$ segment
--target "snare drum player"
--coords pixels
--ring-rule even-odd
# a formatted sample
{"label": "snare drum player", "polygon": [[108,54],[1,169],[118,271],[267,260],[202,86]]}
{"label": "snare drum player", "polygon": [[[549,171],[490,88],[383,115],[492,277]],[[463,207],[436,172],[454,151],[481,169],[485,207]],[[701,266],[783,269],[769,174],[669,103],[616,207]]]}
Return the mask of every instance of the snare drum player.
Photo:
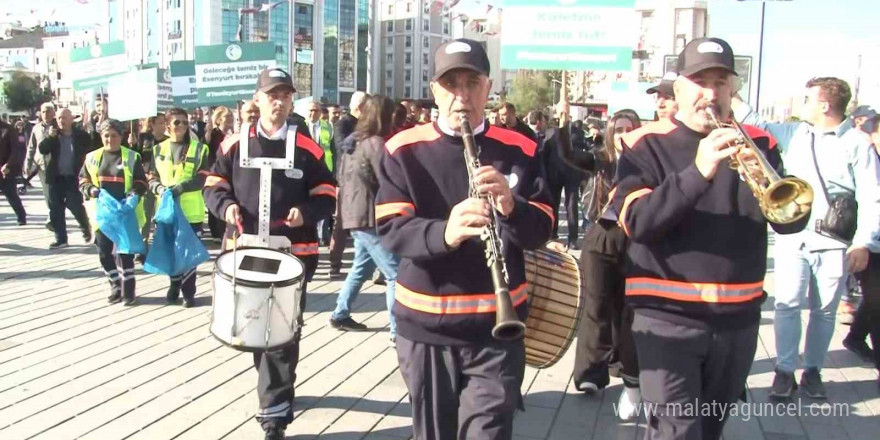
{"label": "snare drum player", "polygon": [[[436,72],[430,85],[439,109],[439,119],[430,124],[420,125],[397,134],[387,142],[378,174],[379,186],[375,212],[378,231],[387,250],[401,256],[393,312],[398,321],[398,361],[412,401],[414,438],[421,440],[486,439],[496,440],[511,439],[514,413],[521,401],[520,388],[524,373],[525,351],[523,340],[499,341],[490,336],[496,317],[496,302],[483,244],[479,238],[492,209],[496,209],[512,302],[521,321],[527,317],[527,301],[523,249],[536,249],[549,239],[554,214],[536,154],[536,142],[514,131],[486,124],[483,112],[491,86],[488,57],[479,42],[460,38],[441,45],[435,55]],[[496,207],[469,196],[469,181],[460,128],[464,114],[472,126],[482,166],[474,174],[475,190],[495,195]]]}
{"label": "snare drum player", "polygon": [[[307,282],[317,269],[318,257],[317,221],[332,215],[335,209],[335,181],[324,161],[322,149],[304,134],[296,130],[294,170],[272,170],[270,217],[272,221],[271,236],[285,236],[291,243],[290,252],[304,263]],[[256,234],[258,226],[258,204],[260,189],[260,170],[240,166],[240,135],[225,139],[213,168],[205,183],[204,195],[209,210],[227,223],[225,244],[228,249],[237,223],[242,226],[244,234]],[[286,426],[292,421],[295,375],[299,352],[298,339],[285,349],[254,354],[254,364],[259,376],[257,387],[260,405],[257,418],[266,433],[266,439],[283,439]],[[258,122],[243,132],[248,137],[249,158],[266,157],[285,158],[288,129],[287,117],[291,110],[294,89],[290,75],[282,69],[264,69],[258,80],[254,100],[260,111]],[[301,302],[301,311],[305,304],[305,285]]]}
{"label": "snare drum player", "polygon": [[[717,408],[726,408],[741,396],[754,358],[762,304],[767,296],[762,287],[766,271],[767,221],[751,189],[730,166],[730,156],[739,151],[737,129],[716,127],[706,108],[711,107],[720,122],[729,121],[735,76],[733,51],[725,41],[713,38],[698,38],[689,43],[680,54],[673,92],[680,109],[673,119],[660,120],[625,135],[617,169],[617,189],[612,204],[624,233],[629,239],[625,288],[627,303],[636,310],[632,326],[640,370],[640,384],[643,401],[655,408],[648,416],[646,439],[719,439],[727,416]],[[783,164],[773,138],[757,128],[745,126],[745,130],[780,176]],[[778,233],[792,233],[804,228],[808,216],[784,225],[770,223]],[[694,412],[681,411],[699,405]]]}

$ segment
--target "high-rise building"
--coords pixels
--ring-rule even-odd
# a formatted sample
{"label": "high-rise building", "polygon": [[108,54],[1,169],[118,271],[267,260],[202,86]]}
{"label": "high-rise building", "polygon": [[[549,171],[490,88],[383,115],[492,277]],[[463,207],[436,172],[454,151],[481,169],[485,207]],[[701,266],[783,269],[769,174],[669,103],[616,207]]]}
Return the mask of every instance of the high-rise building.
{"label": "high-rise building", "polygon": [[433,54],[439,45],[451,39],[451,26],[450,15],[446,9],[434,10],[429,0],[382,0],[375,3],[379,9],[374,14],[378,37],[373,39],[373,44],[379,47],[371,47],[372,63],[371,90],[376,93],[384,94],[395,99],[432,99],[429,84],[434,68]]}

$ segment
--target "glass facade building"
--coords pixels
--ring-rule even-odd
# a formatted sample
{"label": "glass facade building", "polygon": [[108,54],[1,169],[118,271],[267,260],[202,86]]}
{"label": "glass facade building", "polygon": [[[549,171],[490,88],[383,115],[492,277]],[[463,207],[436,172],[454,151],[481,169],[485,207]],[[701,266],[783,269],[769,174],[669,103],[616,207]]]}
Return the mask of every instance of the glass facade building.
{"label": "glass facade building", "polygon": [[334,100],[338,92],[339,64],[339,23],[340,25],[339,12],[340,0],[328,0],[324,2],[323,15],[323,37],[324,41],[323,48],[323,92],[321,97],[330,100]]}
{"label": "glass facade building", "polygon": [[[305,59],[311,53],[314,59],[314,6],[310,4],[305,4],[297,3],[294,15],[294,56],[301,52]],[[311,95],[312,83],[313,64],[296,62],[294,64],[294,80],[297,98],[303,98]]]}

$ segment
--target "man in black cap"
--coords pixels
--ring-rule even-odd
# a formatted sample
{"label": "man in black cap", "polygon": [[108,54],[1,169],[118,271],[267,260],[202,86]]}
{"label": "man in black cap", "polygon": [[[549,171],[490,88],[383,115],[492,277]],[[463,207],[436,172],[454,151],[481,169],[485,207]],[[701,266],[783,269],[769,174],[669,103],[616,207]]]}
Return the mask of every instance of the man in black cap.
{"label": "man in black cap", "polygon": [[862,105],[855,108],[852,113],[853,125],[857,128],[869,134],[867,130],[863,126],[868,120],[874,118],[877,114],[874,109],[870,106],[866,105]]}
{"label": "man in black cap", "polygon": [[656,120],[669,119],[674,117],[678,110],[678,106],[675,100],[673,85],[674,81],[677,76],[676,72],[667,72],[658,84],[646,90],[646,94],[655,94],[656,106]]}
{"label": "man in black cap", "polygon": [[[479,42],[460,38],[441,45],[435,54],[435,74],[430,85],[439,110],[438,120],[403,131],[388,141],[377,176],[380,183],[375,212],[378,231],[385,247],[402,258],[397,280],[393,312],[398,323],[397,349],[401,372],[408,387],[413,409],[414,438],[422,440],[481,439],[503,440],[512,438],[513,414],[521,400],[520,389],[524,373],[525,351],[522,338],[505,342],[491,337],[497,307],[491,278],[480,236],[490,223],[491,210],[495,210],[511,299],[520,320],[526,320],[528,304],[524,268],[523,249],[534,249],[547,242],[553,222],[553,212],[536,156],[536,142],[512,130],[486,124],[483,111],[491,88],[488,57]],[[464,117],[471,125],[482,166],[473,170],[472,182],[464,156],[461,126]],[[471,184],[477,192],[494,196],[495,207],[478,198],[469,197]]]}
{"label": "man in black cap", "polygon": [[[270,235],[286,237],[290,243],[289,252],[301,260],[305,266],[306,283],[311,279],[317,267],[318,257],[317,222],[333,213],[336,205],[336,183],[323,158],[324,150],[287,120],[292,106],[292,96],[295,91],[290,75],[282,69],[266,69],[260,74],[254,100],[260,111],[258,121],[253,125],[243,124],[240,134],[227,137],[221,145],[217,159],[205,182],[204,194],[207,207],[217,218],[224,218],[227,224],[225,246],[229,249],[237,223],[243,230],[243,234],[257,234],[259,217],[260,170],[240,166],[240,142],[248,142],[248,157],[253,158],[268,157],[279,158],[288,157],[288,149],[295,148],[293,169],[273,169],[271,178]],[[257,418],[266,433],[266,439],[277,440],[283,439],[286,426],[292,421],[295,375],[299,351],[299,332],[292,344],[280,350],[254,353],[254,365],[258,372],[258,391],[260,406]],[[304,282],[299,313],[305,308],[306,286]],[[301,316],[297,318],[301,326]]]}
{"label": "man in black cap", "polygon": [[[617,167],[618,187],[612,202],[614,211],[619,213],[618,222],[630,240],[625,287],[627,303],[636,311],[632,326],[640,370],[641,395],[648,410],[646,439],[698,439],[711,440],[720,438],[729,407],[742,395],[756,349],[761,306],[767,295],[762,288],[766,271],[767,221],[749,187],[728,164],[730,156],[738,152],[736,129],[716,127],[712,113],[721,121],[729,121],[735,76],[733,51],[725,41],[714,38],[698,38],[689,43],[680,54],[673,89],[679,109],[674,119],[662,119],[623,136],[624,148]],[[745,130],[775,169],[782,175],[782,162],[773,138],[755,127],[745,126]],[[786,225],[770,224],[778,233],[792,233],[804,228],[806,218]]]}

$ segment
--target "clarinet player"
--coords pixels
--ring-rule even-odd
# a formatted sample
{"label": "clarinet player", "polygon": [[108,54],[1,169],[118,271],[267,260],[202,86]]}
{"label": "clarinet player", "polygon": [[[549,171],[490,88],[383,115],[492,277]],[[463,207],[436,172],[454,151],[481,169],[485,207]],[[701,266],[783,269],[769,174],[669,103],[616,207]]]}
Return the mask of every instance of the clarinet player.
{"label": "clarinet player", "polygon": [[[486,124],[483,112],[491,88],[489,59],[479,42],[460,38],[441,45],[435,54],[435,74],[430,85],[439,109],[439,120],[403,131],[387,141],[378,176],[380,186],[376,203],[376,222],[384,247],[402,258],[398,275],[393,312],[398,321],[398,361],[412,401],[414,438],[425,440],[481,439],[499,440],[512,438],[513,413],[521,401],[520,389],[524,373],[525,351],[522,338],[500,340],[492,337],[498,306],[484,244],[480,238],[486,227],[495,227],[500,241],[510,298],[518,319],[524,322],[527,312],[523,249],[534,249],[548,241],[554,216],[536,156],[536,142],[511,130]],[[481,166],[470,170],[466,164],[462,134],[462,117],[470,123]],[[472,191],[482,198],[469,197]],[[484,198],[494,199],[493,207]]]}

